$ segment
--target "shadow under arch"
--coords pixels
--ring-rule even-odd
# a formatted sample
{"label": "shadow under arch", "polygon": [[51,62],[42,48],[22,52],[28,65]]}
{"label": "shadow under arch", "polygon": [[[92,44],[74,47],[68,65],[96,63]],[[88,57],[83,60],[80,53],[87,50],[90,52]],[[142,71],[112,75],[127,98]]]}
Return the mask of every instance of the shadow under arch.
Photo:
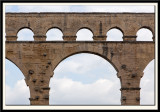
{"label": "shadow under arch", "polygon": [[17,36],[19,32],[20,31],[24,29],[27,29],[31,30],[34,35],[34,32],[32,28],[28,27],[22,27],[20,28],[19,28],[16,34]]}
{"label": "shadow under arch", "polygon": [[87,29],[87,30],[91,31],[91,32],[93,35],[94,37],[94,33],[92,29],[88,27],[83,27],[79,28],[76,32],[76,36],[78,32],[83,29]]}
{"label": "shadow under arch", "polygon": [[144,28],[149,30],[153,33],[151,34],[154,35],[153,30],[150,26],[143,26],[139,28],[136,33],[141,29]]}
{"label": "shadow under arch", "polygon": [[123,30],[119,27],[117,26],[113,26],[115,27],[111,27],[111,28],[107,30],[107,32],[113,29],[117,29],[121,31],[123,36],[124,34]]}
{"label": "shadow under arch", "polygon": [[57,64],[56,65],[52,71],[54,71],[58,65],[64,60],[69,57],[77,54],[86,53],[95,55],[99,56],[107,61],[113,66],[117,73],[118,75],[118,69],[114,63],[104,56],[98,53],[89,51],[80,51],[78,52],[77,52],[70,54],[66,56],[61,60],[57,63],[59,64]]}
{"label": "shadow under arch", "polygon": [[61,28],[54,26],[56,27],[51,27],[46,30],[45,35],[49,30],[53,29],[57,29],[60,30],[63,35],[63,32]]}

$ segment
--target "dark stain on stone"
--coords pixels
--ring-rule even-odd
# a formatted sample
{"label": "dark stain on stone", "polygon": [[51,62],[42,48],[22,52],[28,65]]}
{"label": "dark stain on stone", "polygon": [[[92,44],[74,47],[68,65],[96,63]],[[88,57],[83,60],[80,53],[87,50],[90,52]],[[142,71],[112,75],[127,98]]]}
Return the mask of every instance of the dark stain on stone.
{"label": "dark stain on stone", "polygon": [[108,54],[108,47],[103,47],[103,53],[106,57]]}
{"label": "dark stain on stone", "polygon": [[113,56],[114,55],[113,51],[111,51],[111,61]]}
{"label": "dark stain on stone", "polygon": [[121,67],[121,69],[125,69],[124,70],[126,69],[126,65],[124,63]]}

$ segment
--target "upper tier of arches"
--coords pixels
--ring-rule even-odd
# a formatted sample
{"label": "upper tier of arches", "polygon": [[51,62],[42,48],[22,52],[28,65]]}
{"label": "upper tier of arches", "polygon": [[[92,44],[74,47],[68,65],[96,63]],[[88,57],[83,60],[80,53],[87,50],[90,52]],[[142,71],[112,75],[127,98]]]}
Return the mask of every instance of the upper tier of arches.
{"label": "upper tier of arches", "polygon": [[108,40],[106,35],[111,29],[115,29],[119,30],[122,34],[123,35],[121,41],[132,41],[136,41],[137,33],[140,29],[145,28],[151,31],[153,36],[153,40],[154,40],[155,34],[155,17],[154,13],[113,13],[115,14],[109,13],[49,13],[51,14],[45,13],[25,13],[7,13],[5,17],[6,21],[6,37],[8,41],[16,41],[17,39],[17,35],[22,29],[27,28],[31,30],[33,32],[34,36],[33,35],[34,40],[39,41],[46,41],[47,32],[55,28],[61,31],[63,35],[62,34],[62,39],[66,41],[67,40],[68,41],[77,40],[77,32],[78,32],[82,29],[88,29],[93,35],[93,40],[100,41],[104,41]]}
{"label": "upper tier of arches", "polygon": [[[124,35],[123,30],[117,27],[114,27],[110,29],[106,32],[106,36],[104,37],[104,41],[124,41]],[[54,28],[51,28],[46,32],[45,37],[46,35],[45,40],[48,41],[63,41],[64,39],[64,35],[61,29],[57,27],[52,27]],[[91,29],[87,28],[82,28],[78,30],[76,34],[75,39],[77,41],[92,41],[96,40],[94,38],[94,34]],[[34,31],[33,33],[32,29],[28,28],[24,27],[26,28],[23,28],[17,32],[17,39],[15,40],[20,41],[32,41],[36,40],[34,38]],[[153,41],[153,34],[151,30],[151,29],[144,27],[143,27],[139,29],[136,34],[136,41]]]}

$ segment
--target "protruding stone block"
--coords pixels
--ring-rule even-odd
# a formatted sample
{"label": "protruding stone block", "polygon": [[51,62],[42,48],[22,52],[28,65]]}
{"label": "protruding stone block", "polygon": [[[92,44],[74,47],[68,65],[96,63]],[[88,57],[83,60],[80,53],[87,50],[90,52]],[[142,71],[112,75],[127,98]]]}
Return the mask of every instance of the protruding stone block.
{"label": "protruding stone block", "polygon": [[76,41],[77,36],[63,36],[64,41]]}
{"label": "protruding stone block", "polygon": [[49,99],[49,95],[44,95],[44,99]]}
{"label": "protruding stone block", "polygon": [[6,36],[6,41],[17,41],[17,38],[19,37],[15,36]]}
{"label": "protruding stone block", "polygon": [[43,90],[50,90],[50,87],[42,87]]}
{"label": "protruding stone block", "polygon": [[45,81],[43,79],[39,81],[42,83]]}
{"label": "protruding stone block", "polygon": [[36,79],[31,80],[35,83],[37,79]]}
{"label": "protruding stone block", "polygon": [[40,87],[35,87],[34,89],[35,91],[39,91],[40,89]]}
{"label": "protruding stone block", "polygon": [[122,96],[122,100],[125,101],[126,99],[126,97],[124,96]]}
{"label": "protruding stone block", "polygon": [[47,56],[46,52],[45,54],[44,52],[43,56]]}
{"label": "protruding stone block", "polygon": [[138,97],[137,96],[136,101],[140,101],[140,97]]}
{"label": "protruding stone block", "polygon": [[39,98],[39,96],[36,96],[35,99],[38,100]]}
{"label": "protruding stone block", "polygon": [[37,35],[33,36],[35,41],[46,41],[46,36],[40,35]]}
{"label": "protruding stone block", "polygon": [[106,41],[107,36],[93,36],[94,41]]}
{"label": "protruding stone block", "polygon": [[49,66],[51,63],[51,61],[48,61]]}
{"label": "protruding stone block", "polygon": [[125,41],[136,41],[137,36],[124,36],[123,39]]}
{"label": "protruding stone block", "polygon": [[126,69],[126,65],[124,63],[121,67],[122,69]]}
{"label": "protruding stone block", "polygon": [[33,74],[35,72],[33,70],[29,70],[29,74]]}
{"label": "protruding stone block", "polygon": [[137,74],[135,73],[133,74],[131,74],[132,79],[133,78],[137,76]]}

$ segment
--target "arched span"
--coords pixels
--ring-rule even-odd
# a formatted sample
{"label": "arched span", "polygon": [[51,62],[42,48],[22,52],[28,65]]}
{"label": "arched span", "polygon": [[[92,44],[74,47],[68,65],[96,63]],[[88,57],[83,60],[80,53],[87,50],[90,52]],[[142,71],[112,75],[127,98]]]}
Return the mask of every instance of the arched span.
{"label": "arched span", "polygon": [[154,58],[150,60],[149,60],[145,66],[144,65],[143,73],[144,71],[151,62],[154,61],[155,64],[155,58]]}
{"label": "arched span", "polygon": [[85,53],[97,55],[103,58],[111,64],[115,69],[118,74],[118,70],[114,63],[104,56],[98,53],[89,51],[79,51],[81,52],[76,52],[68,55],[66,56],[61,60],[60,59],[60,63],[59,61],[57,65],[56,63],[56,65],[53,69],[52,71],[54,71],[57,66],[64,60],[69,57],[76,54]]}
{"label": "arched span", "polygon": [[92,29],[87,27],[83,27],[79,28],[76,32],[77,35],[78,31],[80,31],[82,29],[86,29],[92,32],[93,36],[94,34],[94,33]]}
{"label": "arched span", "polygon": [[107,32],[111,30],[112,29],[117,29],[121,31],[123,35],[124,35],[124,34],[123,30],[119,27],[117,26],[113,26],[115,27],[111,27]]}
{"label": "arched span", "polygon": [[137,33],[140,29],[145,28],[151,31],[152,33],[152,35],[154,35],[153,30],[150,26],[144,26],[140,27],[137,31]]}
{"label": "arched span", "polygon": [[153,60],[149,62],[143,71],[144,75],[143,76],[140,80],[140,82],[139,86],[141,89],[140,96],[141,100],[140,105],[154,105],[155,103],[155,88],[156,76],[154,68],[155,68],[154,66],[155,62],[153,61],[155,61],[153,58]]}
{"label": "arched span", "polygon": [[63,32],[61,28],[57,27],[51,27],[48,29],[47,30],[45,33],[45,34],[50,30],[55,28],[56,29],[60,30],[62,33],[63,35]]}
{"label": "arched span", "polygon": [[17,33],[15,34],[18,35],[19,31],[24,29],[28,29],[32,31],[34,35],[34,33],[33,29],[30,28],[30,27],[20,27],[22,28],[18,29]]}
{"label": "arched span", "polygon": [[16,64],[17,69],[18,67],[19,69],[23,74],[25,78],[25,76],[23,70],[18,66],[19,65],[15,63],[17,62],[13,61],[15,60],[9,59],[7,56],[6,59],[13,63],[15,66]]}

